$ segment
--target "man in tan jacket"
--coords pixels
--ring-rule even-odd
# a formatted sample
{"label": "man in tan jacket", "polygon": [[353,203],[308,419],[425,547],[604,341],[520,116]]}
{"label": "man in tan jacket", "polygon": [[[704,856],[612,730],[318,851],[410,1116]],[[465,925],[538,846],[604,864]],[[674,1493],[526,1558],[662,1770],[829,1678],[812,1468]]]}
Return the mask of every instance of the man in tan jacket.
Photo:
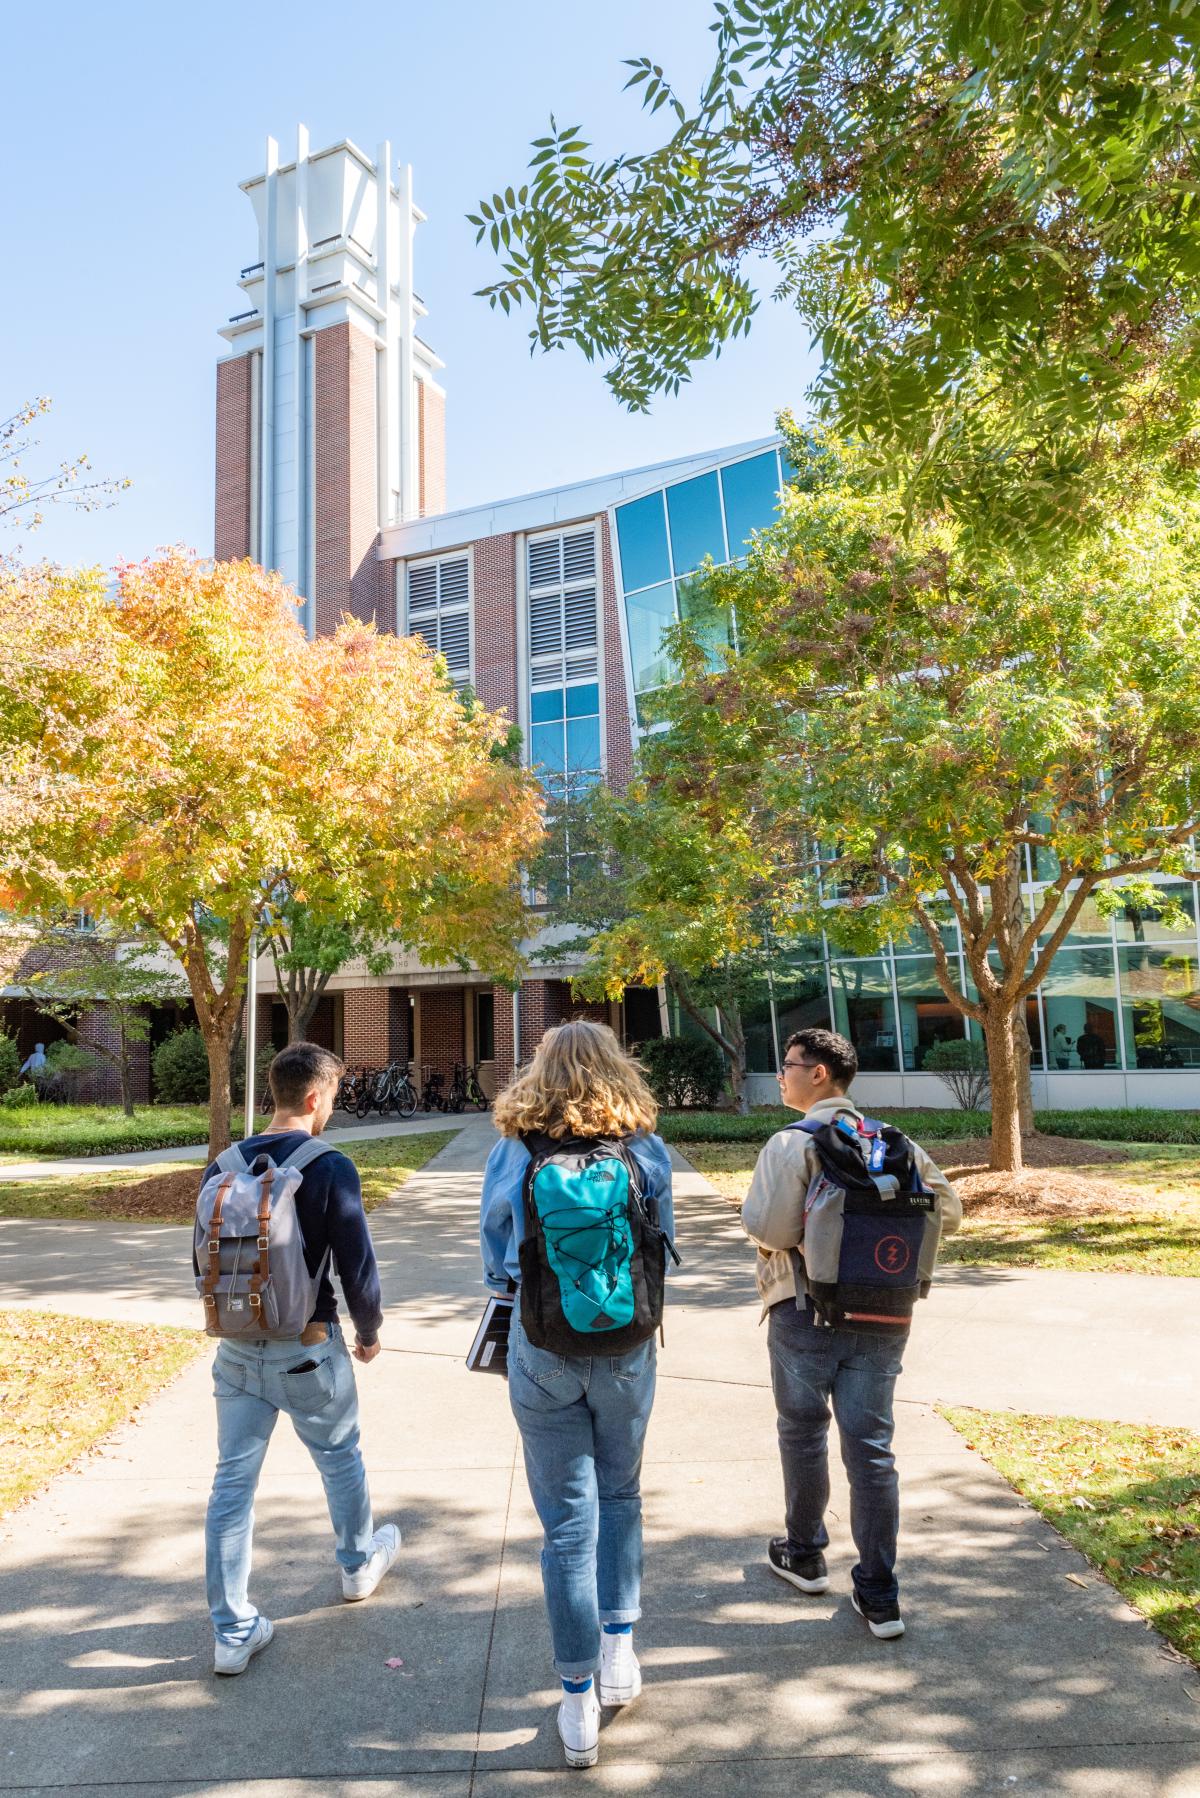
{"label": "man in tan jacket", "polygon": [[[742,1212],[744,1228],[757,1246],[757,1280],[768,1322],[768,1343],[785,1489],[786,1534],[769,1542],[768,1561],[774,1572],[806,1593],[827,1590],[825,1511],[829,1501],[828,1430],[832,1406],[851,1492],[851,1532],[860,1558],[852,1571],[852,1604],[877,1638],[888,1639],[904,1634],[895,1571],[898,1522],[898,1483],[892,1451],[894,1388],[907,1338],[907,1326],[880,1333],[823,1325],[796,1278],[803,1249],[806,1199],[821,1167],[813,1137],[793,1127],[776,1132],[762,1148]],[[842,1117],[856,1126],[862,1115],[846,1095],[858,1069],[853,1044],[837,1033],[813,1027],[789,1037],[779,1078],[782,1100],[808,1123],[833,1125]],[[939,1235],[954,1232],[962,1218],[958,1195],[923,1149],[913,1144],[915,1170],[932,1196],[939,1230],[929,1232],[928,1267],[922,1254],[921,1279],[928,1281]]]}

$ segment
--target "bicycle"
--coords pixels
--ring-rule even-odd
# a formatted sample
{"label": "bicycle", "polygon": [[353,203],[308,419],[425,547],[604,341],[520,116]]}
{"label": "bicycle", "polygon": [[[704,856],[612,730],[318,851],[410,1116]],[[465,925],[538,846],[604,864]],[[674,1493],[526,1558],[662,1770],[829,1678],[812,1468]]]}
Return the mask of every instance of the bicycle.
{"label": "bicycle", "polygon": [[335,1100],[335,1108],[348,1113],[355,1113],[364,1083],[370,1076],[370,1071],[363,1066],[356,1069],[347,1069],[340,1078]]}
{"label": "bicycle", "polygon": [[423,1070],[424,1082],[421,1097],[422,1108],[427,1112],[434,1110],[445,1112],[448,1108],[448,1101],[442,1094],[441,1089],[445,1083],[444,1075],[427,1066]]}
{"label": "bicycle", "polygon": [[447,1109],[454,1114],[461,1113],[467,1104],[471,1104],[481,1111],[488,1109],[489,1102],[479,1083],[475,1066],[468,1067],[463,1063],[455,1062],[452,1081],[446,1100]]}
{"label": "bicycle", "polygon": [[417,1098],[405,1063],[397,1059],[390,1062],[386,1067],[371,1074],[366,1083],[357,1108],[357,1115],[364,1117],[374,1108],[382,1117],[394,1109],[401,1118],[410,1118],[416,1110]]}

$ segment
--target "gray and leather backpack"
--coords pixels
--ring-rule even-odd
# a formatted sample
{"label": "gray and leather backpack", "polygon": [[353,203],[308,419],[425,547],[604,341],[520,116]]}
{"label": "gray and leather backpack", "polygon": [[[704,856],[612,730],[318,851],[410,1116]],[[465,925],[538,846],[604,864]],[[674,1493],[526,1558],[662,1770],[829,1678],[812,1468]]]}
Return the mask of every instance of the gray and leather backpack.
{"label": "gray and leather backpack", "polygon": [[207,1334],[224,1338],[287,1339],[299,1337],[314,1313],[320,1284],[331,1257],[328,1250],[315,1274],[309,1273],[294,1199],[306,1168],[334,1145],[310,1138],[277,1163],[261,1150],[249,1166],[236,1144],[217,1157],[216,1171],[202,1186],[197,1200],[194,1237],[197,1288],[203,1304]]}

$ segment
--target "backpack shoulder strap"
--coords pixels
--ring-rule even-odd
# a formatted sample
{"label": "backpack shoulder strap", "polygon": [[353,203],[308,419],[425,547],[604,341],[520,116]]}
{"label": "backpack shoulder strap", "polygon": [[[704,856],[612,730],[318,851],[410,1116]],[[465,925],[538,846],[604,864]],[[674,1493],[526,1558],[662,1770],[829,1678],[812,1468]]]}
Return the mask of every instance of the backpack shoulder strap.
{"label": "backpack shoulder strap", "polygon": [[277,1163],[280,1168],[290,1168],[301,1172],[324,1154],[336,1152],[336,1146],[320,1138],[311,1137]]}
{"label": "backpack shoulder strap", "polygon": [[236,1175],[248,1172],[248,1165],[237,1144],[233,1144],[218,1155],[215,1165],[223,1173],[228,1173]]}
{"label": "backpack shoulder strap", "polygon": [[820,1124],[805,1119],[801,1120],[783,1127],[788,1130],[801,1131],[814,1136],[824,1127]]}

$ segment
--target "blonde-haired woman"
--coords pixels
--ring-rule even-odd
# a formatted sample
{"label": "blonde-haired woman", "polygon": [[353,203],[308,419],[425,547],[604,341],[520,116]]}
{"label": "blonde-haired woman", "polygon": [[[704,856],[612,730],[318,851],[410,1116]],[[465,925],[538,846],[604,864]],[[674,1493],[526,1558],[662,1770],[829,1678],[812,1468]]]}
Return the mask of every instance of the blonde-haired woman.
{"label": "blonde-haired woman", "polygon": [[[542,1573],[556,1667],[564,1687],[557,1723],[569,1766],[591,1766],[598,1757],[600,1705],[628,1703],[642,1690],[631,1630],[641,1615],[642,1542],[640,1477],[644,1440],[655,1391],[656,1347],[653,1335],[625,1353],[605,1353],[599,1336],[594,1354],[564,1354],[531,1344],[517,1306],[507,1353],[510,1400],[520,1429],[531,1495],[543,1527]],[[496,1100],[495,1121],[504,1139],[489,1156],[483,1187],[481,1242],[487,1286],[500,1293],[521,1281],[520,1249],[526,1233],[525,1190],[533,1146],[620,1140],[633,1164],[648,1225],[669,1242],[673,1234],[670,1159],[661,1139],[653,1134],[658,1109],[638,1067],[606,1026],[577,1020],[547,1031],[531,1062]]]}

